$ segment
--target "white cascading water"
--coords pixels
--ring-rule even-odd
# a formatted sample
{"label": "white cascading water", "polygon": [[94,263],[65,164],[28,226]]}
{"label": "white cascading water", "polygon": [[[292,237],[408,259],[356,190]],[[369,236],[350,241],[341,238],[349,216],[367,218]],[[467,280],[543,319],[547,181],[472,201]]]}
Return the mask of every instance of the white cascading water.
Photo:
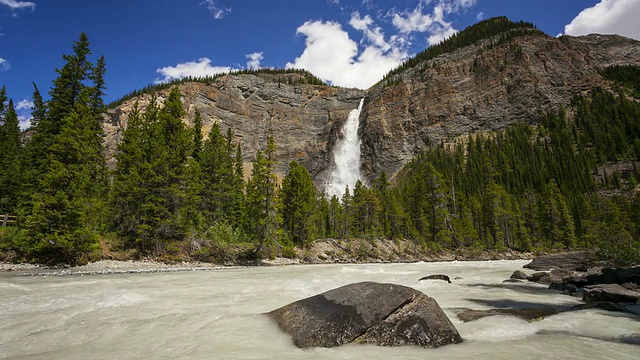
{"label": "white cascading water", "polygon": [[338,141],[334,149],[334,161],[331,174],[326,186],[326,194],[329,199],[334,195],[341,199],[345,191],[345,187],[349,186],[350,191],[352,191],[357,181],[361,179],[361,175],[360,171],[361,161],[360,157],[361,153],[360,147],[361,141],[358,135],[359,117],[363,104],[364,99],[361,99],[358,108],[351,111],[341,131],[342,136]]}

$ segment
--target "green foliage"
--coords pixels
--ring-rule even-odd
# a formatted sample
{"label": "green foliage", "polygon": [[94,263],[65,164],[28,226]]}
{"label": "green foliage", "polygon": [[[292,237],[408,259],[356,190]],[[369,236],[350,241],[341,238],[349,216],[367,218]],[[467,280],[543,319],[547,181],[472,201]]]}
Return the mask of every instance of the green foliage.
{"label": "green foliage", "polygon": [[271,247],[276,244],[276,235],[278,224],[276,209],[276,177],[274,173],[275,163],[275,140],[270,136],[267,141],[266,152],[259,150],[253,163],[252,175],[247,184],[246,193],[247,232],[254,238],[257,243],[255,253],[257,257],[262,256],[261,252],[266,245],[268,250],[272,250]]}
{"label": "green foliage", "polygon": [[316,203],[317,193],[311,177],[305,167],[294,161],[289,164],[288,172],[282,182],[282,186],[279,192],[281,207],[280,212],[283,219],[283,227],[295,245],[302,247],[310,245],[314,233],[313,214],[316,210]]}
{"label": "green foliage", "polygon": [[634,65],[615,65],[603,69],[600,73],[605,79],[614,81],[630,90],[633,97],[640,99],[640,66]]}
{"label": "green foliage", "polygon": [[114,179],[112,195],[112,223],[118,235],[126,238],[129,247],[136,248],[143,254],[150,252],[161,253],[167,244],[183,237],[186,230],[188,216],[184,215],[189,192],[188,182],[190,173],[188,157],[193,153],[193,136],[181,120],[185,116],[178,88],[173,88],[160,110],[157,106],[154,99],[141,115],[135,107],[129,118],[129,122],[122,141],[119,145],[117,169]]}
{"label": "green foliage", "polygon": [[6,104],[6,91],[4,86],[0,91],[0,192],[0,214],[15,214],[18,206],[19,196],[22,181],[21,176],[21,161],[22,147],[20,141],[20,131],[18,118],[11,98]]}

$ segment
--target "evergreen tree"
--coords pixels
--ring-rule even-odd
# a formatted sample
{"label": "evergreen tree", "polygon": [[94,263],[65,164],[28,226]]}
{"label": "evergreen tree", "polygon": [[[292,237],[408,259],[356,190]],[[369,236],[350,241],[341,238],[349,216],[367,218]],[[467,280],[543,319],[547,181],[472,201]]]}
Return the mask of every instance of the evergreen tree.
{"label": "evergreen tree", "polygon": [[40,183],[41,192],[34,195],[32,200],[33,208],[31,214],[26,221],[27,233],[30,239],[29,252],[34,258],[51,263],[60,262],[73,263],[82,260],[82,256],[96,249],[97,245],[97,237],[95,226],[96,219],[92,218],[96,199],[100,194],[101,179],[103,179],[104,161],[99,134],[96,133],[95,120],[89,104],[89,95],[87,91],[82,91],[72,111],[64,117],[60,131],[54,138],[47,161],[46,171]]}
{"label": "evergreen tree", "polygon": [[203,124],[201,115],[197,107],[195,111],[194,121],[194,125],[193,129],[194,133],[194,144],[193,157],[198,161],[200,153],[202,151],[203,143],[203,139],[202,128]]}
{"label": "evergreen tree", "polygon": [[247,214],[247,221],[248,231],[258,243],[255,252],[256,257],[260,257],[265,246],[273,246],[276,242],[276,234],[277,226],[275,190],[276,186],[276,178],[274,173],[275,161],[275,140],[270,136],[267,142],[267,147],[265,152],[259,150],[253,163],[252,175],[247,184],[246,196]]}
{"label": "evergreen tree", "polygon": [[316,205],[316,190],[312,180],[306,168],[295,161],[290,162],[288,171],[282,182],[282,186],[280,192],[282,207],[281,213],[283,218],[283,227],[293,241],[295,245],[302,247],[309,245],[312,240],[313,230],[312,218]]}
{"label": "evergreen tree", "polygon": [[212,127],[208,138],[204,145],[199,157],[199,161],[202,173],[203,185],[201,197],[203,213],[210,223],[222,221],[227,221],[233,207],[233,193],[232,189],[234,185],[233,162],[233,158],[229,156],[228,141],[222,134],[218,124],[214,123]]}
{"label": "evergreen tree", "polygon": [[19,122],[18,117],[15,111],[12,99],[5,105],[6,94],[4,86],[0,91],[0,155],[0,190],[0,214],[14,214],[17,209],[19,194],[21,187],[21,176],[20,161],[22,146],[21,148]]}

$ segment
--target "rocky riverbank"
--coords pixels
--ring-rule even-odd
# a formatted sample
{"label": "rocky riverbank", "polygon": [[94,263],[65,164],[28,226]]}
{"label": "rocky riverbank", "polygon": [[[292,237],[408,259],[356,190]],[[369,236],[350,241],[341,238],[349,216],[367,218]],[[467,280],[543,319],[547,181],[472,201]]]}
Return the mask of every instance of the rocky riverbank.
{"label": "rocky riverbank", "polygon": [[15,272],[21,276],[78,276],[169,272],[192,271],[206,271],[253,266],[274,266],[304,264],[361,263],[394,263],[462,261],[513,260],[534,259],[535,253],[521,253],[510,250],[500,251],[477,251],[469,249],[449,250],[437,250],[423,249],[408,241],[352,239],[347,240],[333,239],[320,239],[307,249],[296,249],[295,257],[267,259],[255,262],[248,262],[244,260],[229,261],[221,264],[193,261],[183,261],[175,263],[165,263],[154,259],[134,260],[113,260],[113,252],[105,252],[109,257],[99,261],[76,267],[62,266],[52,267],[36,264],[21,263],[17,264],[0,262],[0,272]]}

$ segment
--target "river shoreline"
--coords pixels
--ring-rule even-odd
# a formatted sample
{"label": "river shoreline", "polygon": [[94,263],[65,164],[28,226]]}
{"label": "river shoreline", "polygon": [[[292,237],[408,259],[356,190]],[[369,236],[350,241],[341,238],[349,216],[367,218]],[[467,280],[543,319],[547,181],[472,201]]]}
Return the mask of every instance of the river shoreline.
{"label": "river shoreline", "polygon": [[279,257],[252,262],[234,262],[222,264],[193,261],[188,261],[168,263],[152,259],[130,260],[118,260],[104,259],[79,266],[62,265],[58,266],[49,266],[40,264],[0,262],[0,273],[13,273],[18,276],[84,276],[130,274],[139,274],[196,271],[211,271],[266,266],[306,265],[323,264],[358,264],[395,263],[468,261],[511,260],[531,260],[540,254],[528,253],[522,253],[509,250],[505,251],[483,251],[479,252],[461,251],[447,251],[411,253],[391,257],[385,252],[377,252],[378,257],[349,254],[337,241],[332,240],[318,244],[300,253],[298,257],[294,259]]}

